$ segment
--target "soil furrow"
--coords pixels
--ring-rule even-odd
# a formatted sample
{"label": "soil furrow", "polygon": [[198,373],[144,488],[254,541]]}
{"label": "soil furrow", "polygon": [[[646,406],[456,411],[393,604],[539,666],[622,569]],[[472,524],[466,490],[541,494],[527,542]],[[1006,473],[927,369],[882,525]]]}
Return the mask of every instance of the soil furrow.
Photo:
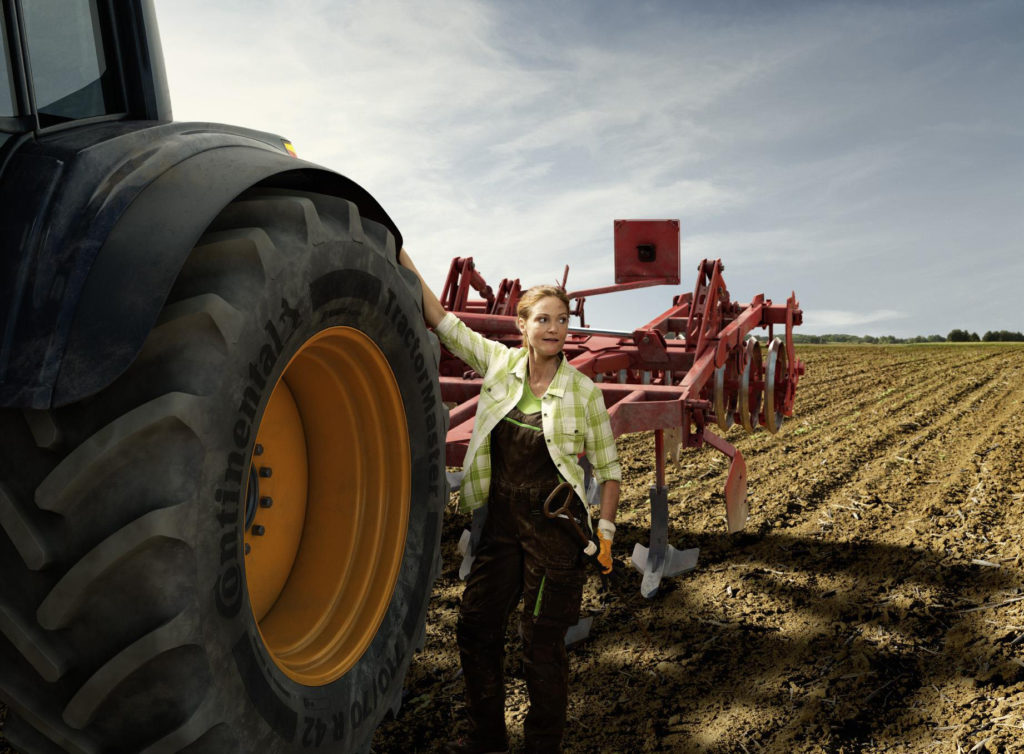
{"label": "soil furrow", "polygon": [[[982,344],[899,347],[798,347],[808,367],[797,397],[796,414],[777,436],[728,433],[747,460],[752,515],[745,533],[725,534],[722,491],[728,464],[711,448],[681,453],[679,464],[669,464],[670,543],[702,548],[696,571],[663,582],[658,598],[648,601],[638,595],[639,575],[630,570],[602,596],[593,579],[586,592],[584,611],[595,618],[591,639],[573,648],[568,752],[847,752],[1014,751],[1024,723],[1024,591],[1020,529],[1024,505],[1024,347]],[[408,703],[378,736],[376,751],[430,751],[462,723],[461,687],[453,633],[460,591],[453,543],[466,519],[453,514],[445,525],[445,566],[431,610],[427,644],[410,676]],[[619,438],[625,481],[615,547],[622,567],[635,542],[648,543],[648,489],[653,480],[653,442],[649,435]],[[509,630],[509,726],[517,746],[527,705],[513,620]]]}

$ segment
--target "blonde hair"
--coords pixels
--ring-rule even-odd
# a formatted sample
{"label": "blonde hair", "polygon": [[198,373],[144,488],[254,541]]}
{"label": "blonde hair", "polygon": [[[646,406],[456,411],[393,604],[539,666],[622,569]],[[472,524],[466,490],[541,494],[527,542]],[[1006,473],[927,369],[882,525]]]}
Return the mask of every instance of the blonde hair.
{"label": "blonde hair", "polygon": [[[570,301],[564,288],[551,285],[537,285],[526,290],[521,296],[517,305],[517,317],[523,320],[528,320],[536,304],[543,299],[549,297],[554,297],[563,303],[568,315],[570,308]],[[525,331],[522,335],[522,348],[528,348],[528,340]]]}

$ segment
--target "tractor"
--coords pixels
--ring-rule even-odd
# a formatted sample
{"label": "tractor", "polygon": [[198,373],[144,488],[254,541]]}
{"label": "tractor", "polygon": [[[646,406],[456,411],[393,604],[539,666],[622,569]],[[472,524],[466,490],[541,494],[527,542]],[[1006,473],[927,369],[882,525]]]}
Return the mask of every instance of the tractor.
{"label": "tractor", "polygon": [[0,82],[0,700],[8,709],[3,735],[22,754],[61,752],[366,752],[382,716],[398,707],[410,657],[423,640],[426,607],[438,569],[442,512],[449,496],[444,469],[447,416],[438,385],[439,344],[422,322],[419,283],[396,263],[403,236],[371,194],[347,177],[299,159],[280,136],[226,125],[174,122],[152,0],[2,0]]}

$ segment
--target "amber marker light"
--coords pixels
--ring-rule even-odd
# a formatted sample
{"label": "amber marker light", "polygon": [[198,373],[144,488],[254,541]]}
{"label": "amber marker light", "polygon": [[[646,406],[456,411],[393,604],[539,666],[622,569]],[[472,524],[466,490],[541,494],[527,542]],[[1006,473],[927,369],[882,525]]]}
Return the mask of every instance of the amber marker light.
{"label": "amber marker light", "polygon": [[282,140],[283,145],[289,154],[293,157],[297,158],[297,154],[291,142],[287,140]]}

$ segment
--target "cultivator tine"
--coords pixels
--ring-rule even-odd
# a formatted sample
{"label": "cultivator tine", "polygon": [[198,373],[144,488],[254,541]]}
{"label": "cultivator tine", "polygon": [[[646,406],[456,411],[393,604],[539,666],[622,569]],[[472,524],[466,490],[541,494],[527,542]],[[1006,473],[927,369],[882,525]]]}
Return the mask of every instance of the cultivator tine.
{"label": "cultivator tine", "polygon": [[469,574],[475,557],[487,515],[487,508],[484,506],[473,511],[471,528],[464,530],[458,544],[458,548],[463,557],[460,564],[459,579],[465,581]]}
{"label": "cultivator tine", "polygon": [[727,528],[730,533],[734,533],[744,528],[748,515],[745,462],[741,454],[737,453],[731,463],[725,487],[726,508],[727,516]]}
{"label": "cultivator tine", "polygon": [[464,478],[465,472],[461,470],[458,471],[446,470],[446,480],[451,491],[456,491],[460,490],[462,478]]}
{"label": "cultivator tine", "polygon": [[678,550],[667,542],[668,526],[668,496],[666,487],[652,486],[650,490],[651,512],[650,546],[646,547],[638,543],[635,544],[631,559],[632,565],[642,573],[641,594],[649,600],[657,594],[662,578],[669,578],[692,570],[696,567],[699,555],[699,547],[682,551]]}
{"label": "cultivator tine", "polygon": [[564,639],[564,643],[567,647],[589,638],[590,633],[593,623],[593,616],[586,616],[580,618],[577,623],[569,628]]}
{"label": "cultivator tine", "polygon": [[700,549],[680,551],[668,544],[668,491],[665,482],[665,429],[655,431],[656,483],[650,488],[651,512],[650,546],[646,547],[638,543],[635,544],[631,560],[634,567],[642,573],[641,593],[646,598],[651,599],[657,594],[662,578],[674,576],[695,569]]}
{"label": "cultivator tine", "polygon": [[744,459],[739,450],[722,438],[705,430],[703,434],[704,441],[730,458],[730,466],[725,487],[726,513],[728,532],[734,533],[744,528],[748,515],[748,508],[746,500],[746,484],[747,476]]}

